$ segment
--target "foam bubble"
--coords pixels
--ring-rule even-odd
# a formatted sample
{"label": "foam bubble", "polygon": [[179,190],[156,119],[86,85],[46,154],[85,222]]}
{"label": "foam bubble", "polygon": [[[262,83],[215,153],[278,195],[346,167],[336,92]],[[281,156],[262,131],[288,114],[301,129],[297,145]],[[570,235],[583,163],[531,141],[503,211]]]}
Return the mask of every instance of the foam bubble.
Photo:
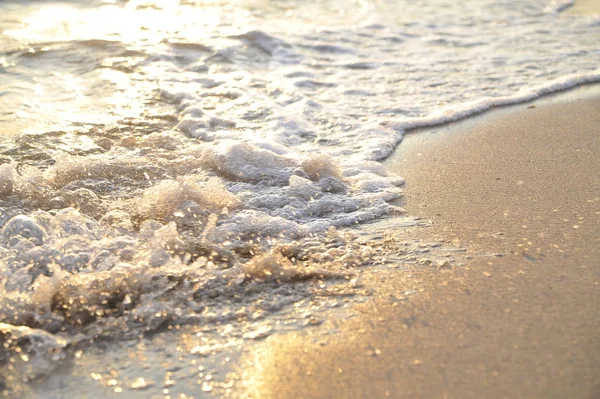
{"label": "foam bubble", "polygon": [[21,240],[27,240],[31,242],[35,245],[42,245],[47,239],[47,235],[45,231],[33,218],[24,215],[20,215],[12,218],[3,226],[0,232],[0,242],[6,246],[13,246]]}
{"label": "foam bubble", "polygon": [[0,198],[2,198],[12,194],[14,185],[14,176],[13,178],[14,169],[11,164],[4,164],[0,166]]}
{"label": "foam bubble", "polygon": [[193,207],[198,206],[201,210],[205,209],[214,212],[219,212],[225,208],[236,208],[239,204],[239,200],[225,188],[219,179],[214,177],[202,182],[198,182],[199,176],[183,176],[173,180],[166,180],[146,190],[136,205],[136,216],[142,220],[150,219],[163,220],[171,220],[176,217],[185,217],[200,218],[203,214],[185,213],[175,213],[185,202],[191,201],[188,207],[188,211]]}
{"label": "foam bubble", "polygon": [[218,146],[206,147],[203,154],[205,165],[215,172],[231,180],[236,180],[250,182],[270,181],[274,183],[287,183],[289,178],[297,164],[295,160],[258,147],[249,143],[229,142],[225,142]]}
{"label": "foam bubble", "polygon": [[318,154],[310,157],[302,162],[301,167],[307,174],[311,180],[318,180],[324,177],[332,177],[342,179],[341,166],[332,158],[325,154]]}
{"label": "foam bubble", "polygon": [[2,347],[2,356],[6,353],[12,353],[11,357],[7,359],[0,355],[0,362],[4,363],[8,361],[12,363],[12,369],[17,373],[18,379],[26,381],[31,380],[42,375],[47,375],[55,369],[60,360],[64,359],[65,355],[60,352],[67,346],[65,341],[45,331],[22,326],[15,326],[8,324],[0,323],[0,344]]}

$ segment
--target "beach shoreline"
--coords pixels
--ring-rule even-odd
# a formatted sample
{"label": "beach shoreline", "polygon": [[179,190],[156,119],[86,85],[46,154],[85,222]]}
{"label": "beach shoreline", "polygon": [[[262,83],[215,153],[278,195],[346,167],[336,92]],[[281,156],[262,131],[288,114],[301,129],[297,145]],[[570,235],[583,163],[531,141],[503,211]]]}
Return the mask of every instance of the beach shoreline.
{"label": "beach shoreline", "polygon": [[386,1],[256,2],[252,0],[204,2],[66,1],[26,2],[0,1],[0,306],[0,396],[27,398],[381,397],[595,397],[600,393],[598,328],[598,209],[600,74],[598,64],[599,0],[530,0],[514,3],[485,0],[469,3],[440,0],[415,3]]}
{"label": "beach shoreline", "polygon": [[[436,268],[427,267],[369,273],[374,280],[381,279],[375,291],[361,304],[354,303],[344,317],[327,317],[322,325],[269,336],[238,349],[236,344],[202,363],[208,371],[238,381],[230,388],[230,397],[454,397],[525,398],[560,397],[589,398],[600,393],[600,376],[594,373],[600,363],[599,343],[593,332],[600,328],[600,319],[593,313],[600,303],[600,271],[593,261],[598,258],[599,237],[594,224],[598,218],[600,189],[591,177],[600,173],[598,162],[593,155],[600,149],[597,111],[600,107],[600,85],[589,85],[522,104],[504,107],[446,125],[408,132],[396,153],[385,162],[387,168],[402,175],[407,182],[403,204],[408,215],[422,217],[420,227],[397,226],[397,239],[418,240],[455,249],[458,262]],[[125,367],[128,379],[150,375],[155,390],[164,368],[171,369],[172,364],[193,362],[193,350],[203,338],[183,328],[181,332],[169,331],[126,346],[109,345],[104,349],[86,351],[82,358],[46,381],[38,381],[28,398],[46,390],[72,392],[74,380],[116,363]],[[75,390],[91,397],[114,394],[112,387],[86,383]],[[202,388],[191,375],[177,384],[198,395]],[[149,391],[129,392],[132,397],[145,397]]]}
{"label": "beach shoreline", "polygon": [[[252,361],[261,369],[248,378],[251,397],[294,397],[501,398],[592,398],[600,395],[600,343],[596,333],[600,327],[596,309],[600,303],[599,233],[600,189],[596,177],[600,172],[597,155],[600,150],[600,98],[597,85],[502,109],[445,126],[407,134],[395,155],[386,162],[387,166],[407,179],[404,202],[407,212],[431,221],[431,228],[404,229],[406,234],[426,240],[442,240],[468,249],[466,267],[437,271],[421,270],[383,282],[373,302],[357,307],[358,316],[345,322],[333,321],[325,327],[336,331],[328,339],[318,339],[309,331],[275,336],[254,350]],[[421,292],[404,300],[390,299],[409,284]]]}

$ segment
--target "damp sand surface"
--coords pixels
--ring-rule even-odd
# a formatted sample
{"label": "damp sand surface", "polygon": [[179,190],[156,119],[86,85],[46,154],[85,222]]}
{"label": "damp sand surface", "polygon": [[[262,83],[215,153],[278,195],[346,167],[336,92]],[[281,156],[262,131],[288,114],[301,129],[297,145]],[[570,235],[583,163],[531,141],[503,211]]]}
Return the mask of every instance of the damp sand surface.
{"label": "damp sand surface", "polygon": [[600,2],[596,0],[577,0],[569,10],[570,13],[577,14],[588,14],[595,15],[600,14]]}
{"label": "damp sand surface", "polygon": [[[413,273],[410,281],[403,276],[382,282],[379,299],[359,307],[359,316],[327,325],[337,333],[329,339],[322,341],[309,332],[286,335],[269,341],[250,359],[256,367],[246,385],[251,395],[262,398],[287,397],[501,398],[594,398],[600,396],[600,317],[597,311],[600,301],[600,235],[598,230],[600,210],[600,158],[600,98],[597,94],[578,99],[538,102],[516,106],[443,128],[408,135],[388,166],[406,176],[405,208],[432,221],[430,229],[414,229],[409,234],[448,240],[466,247],[469,260],[464,268]],[[419,287],[420,294],[400,301],[396,293],[408,284]]]}

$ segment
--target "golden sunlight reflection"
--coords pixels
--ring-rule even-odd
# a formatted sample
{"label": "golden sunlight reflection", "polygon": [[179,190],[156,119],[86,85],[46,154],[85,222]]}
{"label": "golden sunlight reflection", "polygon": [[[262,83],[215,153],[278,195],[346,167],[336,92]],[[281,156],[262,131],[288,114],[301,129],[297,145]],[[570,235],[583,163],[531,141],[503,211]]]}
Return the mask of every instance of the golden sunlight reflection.
{"label": "golden sunlight reflection", "polygon": [[[355,0],[350,2],[326,1],[323,6],[326,12],[314,13],[310,4],[283,3],[266,0],[151,0],[136,0],[124,1],[105,0],[96,8],[73,2],[68,4],[48,2],[28,7],[26,13],[16,16],[1,34],[17,52],[14,58],[0,57],[0,67],[25,72],[26,79],[15,81],[13,90],[0,99],[8,124],[0,125],[0,134],[10,135],[22,133],[33,134],[54,131],[73,131],[85,126],[114,125],[122,121],[140,119],[144,113],[150,112],[148,105],[163,107],[155,101],[158,92],[184,85],[188,79],[197,78],[199,70],[215,79],[228,64],[218,62],[224,50],[225,58],[237,55],[236,50],[227,49],[240,43],[231,37],[260,29],[266,20],[274,31],[288,31],[292,20],[296,31],[316,23],[335,23],[336,18],[360,20],[376,3],[366,0]],[[217,62],[205,63],[211,53]],[[231,77],[218,76],[219,80]]]}
{"label": "golden sunlight reflection", "polygon": [[178,1],[155,1],[150,5],[143,1],[129,1],[125,7],[107,4],[95,10],[81,9],[74,6],[57,5],[44,7],[23,20],[22,29],[10,30],[3,32],[17,39],[31,43],[84,40],[115,40],[130,44],[141,42],[148,44],[156,44],[173,34],[190,39],[198,39],[213,32],[222,23],[223,11],[227,9],[226,23],[231,26],[247,23],[249,21],[240,21],[240,17],[248,17],[249,13],[243,9],[234,9],[230,6],[224,8],[218,2],[202,3],[202,6],[180,6]]}
{"label": "golden sunlight reflection", "polygon": [[[71,5],[46,5],[24,17],[20,25],[4,31],[4,35],[19,43],[28,55],[19,66],[26,65],[34,70],[35,76],[33,85],[21,84],[8,105],[16,108],[12,113],[13,123],[5,128],[31,134],[54,130],[71,131],[79,125],[111,124],[123,119],[140,117],[146,104],[158,88],[156,83],[164,77],[164,68],[143,62],[150,56],[155,57],[170,56],[176,49],[170,46],[174,43],[206,43],[207,39],[225,37],[251,27],[251,13],[234,2],[204,1],[198,4],[188,3],[182,5],[176,0],[145,1],[133,0],[121,5],[114,1],[107,1],[99,8],[93,9]],[[15,64],[3,58],[0,62],[2,66],[11,67]]]}
{"label": "golden sunlight reflection", "polygon": [[[310,365],[299,363],[295,361],[301,357],[300,353],[304,351],[304,342],[300,335],[295,333],[291,333],[284,336],[273,336],[262,342],[253,346],[251,350],[244,353],[237,364],[236,379],[240,381],[245,397],[278,397],[282,392],[278,390],[280,385],[297,380],[300,375],[309,376],[313,371]],[[295,373],[283,374],[280,369],[281,365],[291,365]]]}

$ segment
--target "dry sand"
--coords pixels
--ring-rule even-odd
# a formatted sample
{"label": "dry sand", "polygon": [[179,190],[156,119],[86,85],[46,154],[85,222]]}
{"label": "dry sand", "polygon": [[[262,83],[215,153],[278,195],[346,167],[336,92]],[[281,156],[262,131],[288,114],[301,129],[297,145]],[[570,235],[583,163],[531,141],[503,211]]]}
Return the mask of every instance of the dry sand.
{"label": "dry sand", "polygon": [[[421,234],[423,239],[446,239],[469,249],[472,258],[465,267],[449,270],[413,272],[382,283],[379,298],[357,309],[361,316],[348,320],[328,323],[333,332],[325,341],[308,331],[271,337],[247,361],[254,366],[247,379],[250,396],[265,398],[593,398],[600,398],[600,95],[578,100],[570,93],[569,102],[547,100],[504,109],[454,125],[409,135],[389,164],[406,178],[405,207],[410,214],[423,216],[432,220],[432,227],[408,230],[407,235]],[[388,298],[413,283],[424,291],[398,303]],[[502,253],[504,257],[481,256],[480,253]]]}

